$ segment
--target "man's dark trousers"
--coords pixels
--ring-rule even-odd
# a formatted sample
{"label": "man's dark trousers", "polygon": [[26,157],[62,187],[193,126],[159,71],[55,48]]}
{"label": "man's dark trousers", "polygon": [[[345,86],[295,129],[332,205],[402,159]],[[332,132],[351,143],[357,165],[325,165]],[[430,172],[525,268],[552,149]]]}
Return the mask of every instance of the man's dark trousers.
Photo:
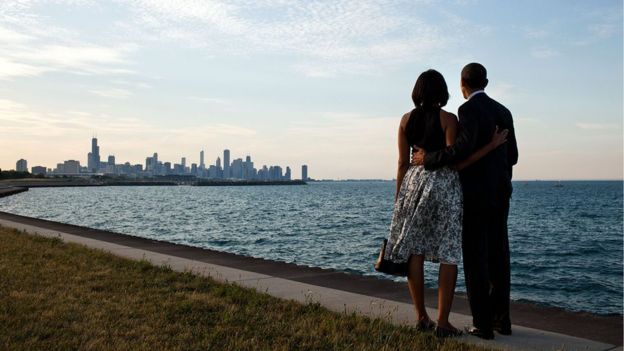
{"label": "man's dark trousers", "polygon": [[464,208],[462,244],[463,248],[465,281],[473,318],[474,326],[484,330],[492,330],[494,322],[503,326],[510,326],[509,306],[510,290],[510,265],[509,246],[507,228],[507,219],[509,211],[509,198],[501,198],[497,206],[478,204],[465,204]]}

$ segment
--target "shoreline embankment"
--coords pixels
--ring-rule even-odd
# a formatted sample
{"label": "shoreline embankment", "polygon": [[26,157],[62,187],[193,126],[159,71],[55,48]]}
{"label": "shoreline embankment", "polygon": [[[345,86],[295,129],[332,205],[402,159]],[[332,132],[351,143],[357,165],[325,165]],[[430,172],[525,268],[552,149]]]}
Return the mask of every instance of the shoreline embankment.
{"label": "shoreline embankment", "polygon": [[17,194],[23,192],[28,191],[28,187],[0,187],[0,198]]}

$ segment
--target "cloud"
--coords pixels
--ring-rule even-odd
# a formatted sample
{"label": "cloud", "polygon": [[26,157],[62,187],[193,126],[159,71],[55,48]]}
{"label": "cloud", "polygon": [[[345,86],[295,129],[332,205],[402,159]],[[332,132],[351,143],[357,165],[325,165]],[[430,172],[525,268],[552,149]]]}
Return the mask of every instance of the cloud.
{"label": "cloud", "polygon": [[126,67],[128,62],[125,58],[125,54],[131,49],[120,47],[107,47],[85,44],[73,45],[38,45],[34,43],[32,45],[26,46],[17,46],[3,52],[7,60],[11,60],[14,65],[18,62],[26,62],[23,64],[36,68],[38,73],[53,71],[62,71],[77,74],[128,74],[134,71]]}
{"label": "cloud", "polygon": [[597,24],[593,24],[588,27],[589,32],[594,36],[602,39],[611,37],[617,33],[621,30],[621,22],[619,25],[615,23],[601,23]]}
{"label": "cloud", "polygon": [[524,36],[530,39],[542,39],[547,37],[550,36],[550,32],[547,30],[542,28],[538,28],[530,27],[531,28],[526,28],[523,30],[524,34]]}
{"label": "cloud", "polygon": [[539,48],[533,48],[530,53],[532,57],[539,59],[547,59],[559,56],[560,55],[559,51],[556,50],[551,48],[546,47],[543,47]]}
{"label": "cloud", "polygon": [[[342,74],[375,74],[394,69],[404,64],[424,60],[466,44],[464,38],[473,38],[488,32],[488,27],[470,22],[446,10],[438,10],[430,0],[388,2],[372,0],[299,1],[293,0],[266,1],[235,0],[116,0],[115,5],[122,9],[116,17],[109,19],[110,35],[106,38],[99,35],[92,38],[102,41],[114,38],[145,44],[161,44],[165,41],[188,48],[201,49],[203,54],[210,57],[261,55],[275,55],[287,58],[293,71],[312,77],[324,77]],[[5,37],[15,44],[4,52],[0,49],[0,57],[39,68],[37,72],[62,71],[84,74],[116,74],[133,73],[129,57],[133,50],[101,43],[97,45],[84,40],[86,31],[50,25],[50,16],[38,14],[46,4],[77,8],[87,11],[101,6],[97,1],[57,0],[23,1],[0,5],[0,26],[4,23],[9,29],[0,30],[0,39]],[[444,18],[434,23],[418,13],[437,12]]]}
{"label": "cloud", "polygon": [[227,104],[229,101],[227,99],[211,97],[210,97],[209,97],[189,96],[188,99],[201,102],[203,103],[220,104]]}
{"label": "cloud", "polygon": [[126,2],[133,14],[132,24],[119,24],[120,28],[129,31],[146,41],[158,41],[167,40],[193,48],[202,48],[209,55],[246,55],[253,54],[291,56],[293,70],[309,76],[320,77],[331,76],[342,73],[371,74],[409,62],[413,62],[462,43],[461,37],[484,29],[462,20],[460,29],[454,21],[444,28],[439,24],[432,24],[413,15],[405,15],[403,8],[428,6],[422,2],[382,2],[369,0],[305,1],[244,1],[149,0]]}
{"label": "cloud", "polygon": [[14,77],[27,76],[36,76],[40,74],[49,70],[44,67],[31,65],[18,62],[11,61],[4,58],[0,58],[0,79],[10,79]]}
{"label": "cloud", "polygon": [[5,43],[24,43],[29,41],[33,39],[31,36],[16,32],[15,31],[0,27],[0,42]]}
{"label": "cloud", "polygon": [[112,89],[91,90],[90,92],[96,95],[103,97],[117,99],[124,99],[130,97],[133,93],[129,91],[128,90],[115,88],[110,88]]}
{"label": "cloud", "polygon": [[133,73],[128,56],[136,50],[136,46],[131,44],[99,45],[88,43],[76,38],[76,33],[67,30],[50,24],[28,11],[32,3],[24,0],[20,6],[5,3],[0,5],[0,41],[4,45],[0,47],[0,79],[35,76],[50,72],[65,72],[75,74],[107,74],[116,75]]}
{"label": "cloud", "polygon": [[613,124],[597,123],[577,123],[576,126],[581,129],[588,130],[608,130],[613,128],[617,128],[617,125]]}
{"label": "cloud", "polygon": [[487,87],[488,94],[496,99],[501,100],[507,100],[513,97],[513,92],[516,87],[512,84],[504,82],[498,82],[491,85]]}

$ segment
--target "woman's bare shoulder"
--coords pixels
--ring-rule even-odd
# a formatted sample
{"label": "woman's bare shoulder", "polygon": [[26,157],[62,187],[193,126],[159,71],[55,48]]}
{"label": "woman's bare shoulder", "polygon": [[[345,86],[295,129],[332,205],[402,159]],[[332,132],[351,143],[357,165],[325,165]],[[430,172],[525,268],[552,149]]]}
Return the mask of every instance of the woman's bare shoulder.
{"label": "woman's bare shoulder", "polygon": [[457,121],[457,116],[454,114],[450,112],[446,111],[442,109],[440,111],[441,118],[446,119],[451,119]]}
{"label": "woman's bare shoulder", "polygon": [[406,112],[402,117],[400,123],[400,125],[403,129],[406,126],[408,121],[411,114],[411,112]]}
{"label": "woman's bare shoulder", "polygon": [[441,109],[440,112],[440,119],[441,125],[445,128],[448,126],[452,125],[456,125],[458,122],[457,116],[454,114]]}
{"label": "woman's bare shoulder", "polygon": [[453,127],[457,126],[458,122],[458,118],[454,114],[441,109],[440,112],[440,121],[442,128],[442,129],[446,131],[448,127]]}

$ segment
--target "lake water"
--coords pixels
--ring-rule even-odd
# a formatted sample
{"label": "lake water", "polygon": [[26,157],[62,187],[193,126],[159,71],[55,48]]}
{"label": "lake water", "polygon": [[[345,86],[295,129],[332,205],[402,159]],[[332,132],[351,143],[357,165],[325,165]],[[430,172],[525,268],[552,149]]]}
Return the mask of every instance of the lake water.
{"label": "lake water", "polygon": [[[373,267],[382,239],[387,237],[392,213],[394,182],[388,181],[355,182],[318,182],[303,186],[192,187],[188,186],[145,187],[35,188],[22,194],[0,199],[1,211],[201,247],[258,257],[340,270],[357,274],[378,276],[405,282],[405,278],[387,276],[375,272]],[[512,268],[512,299],[526,300],[548,305],[603,314],[622,314],[623,187],[620,181],[572,181],[559,183],[542,181],[538,182],[515,182],[509,222],[509,230]],[[437,265],[427,263],[427,286],[436,286]],[[457,290],[464,291],[463,273],[460,269]]]}

